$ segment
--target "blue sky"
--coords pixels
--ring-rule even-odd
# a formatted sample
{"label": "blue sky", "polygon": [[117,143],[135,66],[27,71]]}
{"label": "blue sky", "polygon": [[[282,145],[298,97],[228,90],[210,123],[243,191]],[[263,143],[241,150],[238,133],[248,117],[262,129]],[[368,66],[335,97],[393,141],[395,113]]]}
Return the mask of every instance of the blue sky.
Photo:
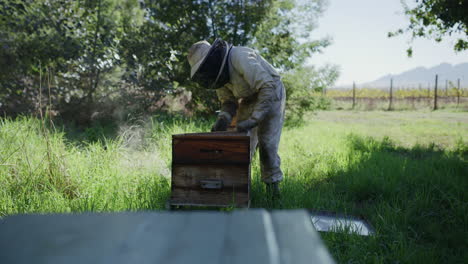
{"label": "blue sky", "polygon": [[418,39],[413,42],[413,57],[407,58],[406,53],[410,36],[406,35],[391,38],[387,38],[387,33],[408,26],[408,19],[404,14],[400,0],[329,0],[329,5],[322,17],[318,21],[318,28],[311,33],[313,39],[329,36],[333,38],[333,44],[324,50],[323,54],[315,54],[308,60],[308,64],[320,66],[329,63],[339,65],[341,69],[341,75],[336,84],[341,85],[349,84],[353,82],[360,83],[372,81],[386,74],[396,74],[419,66],[430,67],[437,65],[443,62],[454,64],[468,62],[468,51],[456,53],[452,50],[456,37],[447,37],[440,43],[425,39]]}

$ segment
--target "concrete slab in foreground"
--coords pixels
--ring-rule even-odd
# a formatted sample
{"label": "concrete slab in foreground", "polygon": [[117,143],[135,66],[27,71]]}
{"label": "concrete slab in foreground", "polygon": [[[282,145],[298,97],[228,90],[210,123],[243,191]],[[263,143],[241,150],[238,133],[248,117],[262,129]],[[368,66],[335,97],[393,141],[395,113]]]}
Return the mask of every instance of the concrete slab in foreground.
{"label": "concrete slab in foreground", "polygon": [[23,215],[13,216],[0,220],[0,264],[13,263],[147,263],[181,264],[192,263],[271,263],[275,264],[292,263],[296,264],[307,263],[335,263],[313,227],[309,214],[305,210],[279,211],[258,210],[236,211],[229,213],[207,211],[203,212],[145,212],[101,213],[55,215]]}

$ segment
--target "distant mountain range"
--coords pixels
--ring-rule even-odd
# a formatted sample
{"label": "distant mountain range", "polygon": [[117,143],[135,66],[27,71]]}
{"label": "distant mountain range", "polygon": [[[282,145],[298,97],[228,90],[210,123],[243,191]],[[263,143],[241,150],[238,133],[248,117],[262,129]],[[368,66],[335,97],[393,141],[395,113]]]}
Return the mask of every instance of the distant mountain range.
{"label": "distant mountain range", "polygon": [[[446,80],[451,81],[456,84],[458,78],[460,78],[462,87],[468,86],[468,63],[464,63],[456,65],[453,65],[446,63],[441,64],[430,68],[423,67],[419,67],[394,75],[389,74],[381,77],[373,81],[359,85],[362,88],[368,87],[371,88],[388,88],[390,85],[390,80],[393,78],[394,87],[421,87],[425,88],[429,85],[433,86],[435,81],[435,76],[437,73],[440,87],[445,87]],[[344,87],[348,87],[351,85],[347,85]]]}

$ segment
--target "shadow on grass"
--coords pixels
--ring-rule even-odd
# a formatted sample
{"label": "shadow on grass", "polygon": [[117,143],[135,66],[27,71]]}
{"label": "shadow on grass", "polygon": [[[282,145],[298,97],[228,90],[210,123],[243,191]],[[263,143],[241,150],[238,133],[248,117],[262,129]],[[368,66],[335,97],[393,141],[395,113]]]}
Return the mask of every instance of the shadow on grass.
{"label": "shadow on grass", "polygon": [[348,147],[347,167],[339,169],[330,169],[328,174],[317,177],[313,164],[297,164],[301,168],[301,175],[297,177],[286,175],[282,185],[282,196],[281,203],[273,203],[265,199],[265,194],[257,173],[253,183],[253,207],[280,208],[308,208],[316,210],[324,210],[365,217],[376,229],[376,237],[369,237],[331,233],[322,234],[338,262],[357,262],[450,263],[461,263],[467,256],[465,250],[468,246],[467,238],[468,206],[468,146],[461,141],[453,151],[441,150],[434,145],[405,148],[397,146],[387,137],[380,141],[373,139],[352,135],[347,138]]}

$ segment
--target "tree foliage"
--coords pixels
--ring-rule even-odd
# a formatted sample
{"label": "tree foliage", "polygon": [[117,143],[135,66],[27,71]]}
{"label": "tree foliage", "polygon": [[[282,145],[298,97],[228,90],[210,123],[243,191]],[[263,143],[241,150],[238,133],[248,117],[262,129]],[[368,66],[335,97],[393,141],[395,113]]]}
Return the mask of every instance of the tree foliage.
{"label": "tree foliage", "polygon": [[9,102],[28,96],[27,90],[23,88],[28,86],[28,82],[32,82],[31,78],[39,73],[41,67],[55,67],[58,71],[66,68],[65,62],[78,57],[80,53],[80,44],[78,40],[72,37],[74,33],[69,29],[73,15],[69,12],[72,3],[68,2],[63,4],[53,1],[13,1],[0,1],[0,66],[0,83],[1,87],[0,98],[7,97]]}
{"label": "tree foliage", "polygon": [[214,111],[218,106],[215,92],[197,86],[188,79],[190,70],[186,59],[188,48],[197,41],[205,39],[211,42],[218,37],[236,45],[243,45],[252,39],[257,30],[258,24],[265,18],[266,12],[270,7],[272,1],[244,0],[231,1],[225,0],[221,1],[205,0],[192,1],[180,0],[163,0],[155,1],[147,0],[143,2],[145,22],[137,29],[131,28],[127,29],[128,37],[122,40],[124,57],[127,62],[127,76],[126,80],[140,87],[153,91],[160,96],[173,92],[179,86],[185,87],[192,92],[194,104],[204,106]]}
{"label": "tree foliage", "polygon": [[69,103],[71,99],[73,104],[83,107],[83,103],[89,104],[95,102],[99,90],[109,88],[112,79],[105,75],[115,71],[120,61],[118,49],[120,39],[122,38],[121,15],[129,1],[106,0],[67,1],[39,0],[17,1],[18,0],[0,2],[3,11],[0,15],[0,61],[2,65],[11,65],[0,70],[0,100],[3,96],[3,101],[17,105],[26,105],[25,99],[37,104],[37,95],[40,91],[39,87],[48,88],[52,87],[52,92],[49,99],[53,100],[56,104]]}
{"label": "tree foliage", "polygon": [[[214,92],[198,86],[189,80],[189,66],[186,59],[188,47],[195,42],[204,39],[212,42],[216,38],[221,38],[235,45],[245,45],[257,48],[264,57],[284,72],[300,67],[306,58],[329,44],[328,40],[312,40],[309,35],[325,5],[325,0],[302,1],[292,0],[138,0],[0,0],[0,108],[1,112],[15,111],[22,113],[35,110],[48,100],[59,113],[74,118],[78,115],[86,119],[109,102],[122,107],[136,106],[146,111],[164,96],[184,91],[192,92],[191,108],[207,111],[217,110],[218,104]],[[48,95],[48,99],[38,97],[40,93]],[[21,109],[17,107],[26,105],[29,109]]]}
{"label": "tree foliage", "polygon": [[[413,7],[410,7],[405,1],[401,1],[405,10],[405,14],[409,17],[410,23],[406,29],[399,29],[398,31],[389,33],[389,37],[400,35],[406,32],[410,32],[413,39],[423,37],[434,39],[435,41],[440,42],[444,37],[458,32],[461,36],[454,45],[454,49],[457,51],[462,51],[468,49],[468,1],[464,0],[415,0],[417,4]],[[412,52],[411,46],[408,50],[408,56],[411,56]]]}
{"label": "tree foliage", "polygon": [[311,32],[316,26],[317,19],[324,10],[326,6],[326,2],[322,0],[302,1],[287,0],[283,1],[275,1],[271,7],[266,18],[260,24],[259,29],[251,44],[260,51],[262,56],[264,57],[276,67],[285,71],[301,66],[304,62],[312,53],[319,52],[330,44],[329,39],[311,40]]}
{"label": "tree foliage", "polygon": [[306,113],[315,109],[326,109],[330,104],[329,100],[322,96],[325,90],[333,85],[339,76],[339,68],[334,65],[327,65],[318,69],[313,66],[304,66],[298,67],[285,73],[283,77],[283,81],[286,88],[286,94],[287,98],[286,107],[287,124],[292,125],[296,125],[301,123],[305,114]]}

